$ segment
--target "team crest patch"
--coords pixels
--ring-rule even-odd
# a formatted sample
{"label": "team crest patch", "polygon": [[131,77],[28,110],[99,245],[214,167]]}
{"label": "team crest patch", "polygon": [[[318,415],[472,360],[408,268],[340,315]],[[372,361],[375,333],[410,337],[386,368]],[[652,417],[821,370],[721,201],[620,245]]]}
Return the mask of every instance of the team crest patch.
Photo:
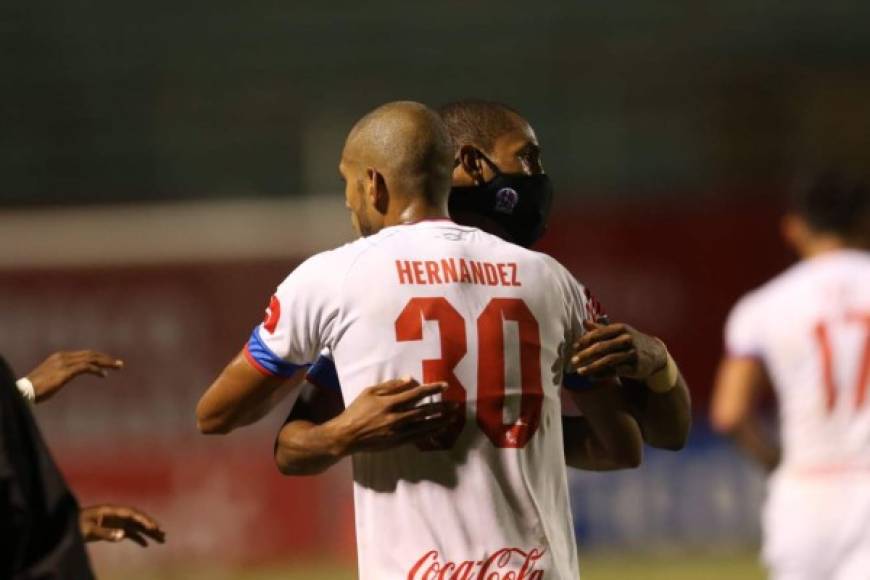
{"label": "team crest patch", "polygon": [[506,187],[499,190],[496,194],[495,212],[496,211],[507,214],[512,214],[519,200],[519,194],[512,188]]}
{"label": "team crest patch", "polygon": [[266,315],[263,324],[264,328],[271,334],[273,334],[277,326],[281,313],[280,303],[277,297],[273,295],[270,300],[270,303],[265,312]]}

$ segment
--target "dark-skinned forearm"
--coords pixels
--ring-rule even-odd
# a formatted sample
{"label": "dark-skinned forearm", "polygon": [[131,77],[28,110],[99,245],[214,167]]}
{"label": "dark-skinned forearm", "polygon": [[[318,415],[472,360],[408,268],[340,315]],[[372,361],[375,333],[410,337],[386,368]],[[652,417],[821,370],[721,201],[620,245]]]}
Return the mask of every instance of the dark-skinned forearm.
{"label": "dark-skinned forearm", "polygon": [[299,369],[294,376],[287,378],[265,376],[246,361],[245,357],[241,352],[227,366],[201,397],[196,408],[197,425],[202,434],[226,434],[237,428],[253,423],[263,417],[301,381],[305,373],[304,369]]}
{"label": "dark-skinned forearm", "polygon": [[632,413],[640,426],[645,442],[655,448],[677,451],[683,448],[687,442],[691,424],[691,401],[688,387],[683,377],[679,375],[675,386],[666,393],[653,393],[643,382],[631,381],[629,388],[639,395],[631,398],[641,400],[632,405]]}
{"label": "dark-skinned forearm", "polygon": [[262,399],[243,407],[226,407],[215,413],[207,414],[198,410],[198,427],[203,434],[227,434],[236,429],[255,423],[268,414],[274,406],[284,398],[293,387],[293,383],[286,383],[275,387]]}
{"label": "dark-skinned forearm", "polygon": [[748,455],[762,466],[766,471],[771,472],[778,466],[781,458],[781,448],[773,442],[770,436],[765,430],[757,417],[753,416],[746,419],[736,426],[731,435],[736,444]]}
{"label": "dark-skinned forearm", "polygon": [[584,417],[575,417],[563,416],[562,420],[564,449],[566,465],[573,468],[590,471],[609,471],[623,469],[630,466],[626,465],[610,456],[609,451]]}
{"label": "dark-skinned forearm", "polygon": [[321,473],[339,461],[347,455],[347,448],[337,422],[333,420],[320,424],[301,419],[297,419],[285,424],[279,433],[275,447],[275,460],[278,468],[284,475],[313,475]]}
{"label": "dark-skinned forearm", "polygon": [[584,465],[584,469],[606,470],[637,467],[642,461],[642,441],[640,428],[628,410],[621,387],[617,384],[592,390],[578,391],[571,391],[571,396],[583,415],[588,425],[589,433],[578,450],[582,454],[571,458],[577,465]]}

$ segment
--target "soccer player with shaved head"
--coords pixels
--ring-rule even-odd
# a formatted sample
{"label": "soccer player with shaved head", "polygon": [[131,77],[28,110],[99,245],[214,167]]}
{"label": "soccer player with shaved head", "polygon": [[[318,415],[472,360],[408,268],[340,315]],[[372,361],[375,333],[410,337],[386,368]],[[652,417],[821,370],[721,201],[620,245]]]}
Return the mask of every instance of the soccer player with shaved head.
{"label": "soccer player with shaved head", "polygon": [[[473,226],[529,248],[545,231],[554,189],[542,166],[540,146],[532,126],[515,110],[501,103],[479,100],[464,100],[447,104],[438,110],[454,141],[454,164],[448,212],[455,223]],[[661,342],[624,324],[602,324],[584,336],[576,354],[578,364],[584,364],[595,377],[619,375],[622,383],[611,392],[638,422],[645,441],[654,447],[677,450],[685,444],[691,419],[688,388],[679,373],[655,391],[649,384],[661,367],[667,368],[668,355]],[[283,473],[294,475],[318,473],[367,443],[360,439],[373,434],[362,427],[378,428],[377,446],[382,447],[407,442],[408,433],[390,438],[391,423],[381,414],[390,408],[379,404],[360,405],[341,415],[344,407],[332,360],[326,355],[320,357],[305,375],[311,385],[305,386],[280,434],[276,447],[276,460]],[[569,400],[562,417],[566,464],[580,469],[605,470],[635,467],[641,460],[636,447],[612,436],[607,424],[597,420],[592,412],[574,409]],[[605,316],[598,302],[590,296],[591,320],[600,321]],[[399,380],[381,386],[387,394],[391,388],[402,388]]]}
{"label": "soccer player with shaved head", "polygon": [[[327,349],[333,358],[348,412],[358,403],[389,407],[381,416],[393,422],[392,433],[415,432],[407,444],[378,449],[377,440],[352,454],[360,575],[361,579],[428,578],[447,572],[457,577],[577,578],[577,561],[562,445],[560,390],[566,375],[575,375],[571,344],[592,333],[586,325],[595,311],[584,288],[556,261],[473,227],[458,225],[449,219],[447,209],[456,152],[447,129],[437,113],[418,103],[400,102],[383,105],[360,120],[349,134],[339,165],[354,226],[364,236],[355,242],[311,257],[290,274],[275,292],[277,314],[255,329],[245,350],[231,362],[202,398],[197,412],[202,426],[223,413],[250,413],[276,394],[282,383]],[[582,386],[568,392],[573,400],[627,439],[639,442],[636,421],[614,401],[608,389]],[[383,394],[383,382],[405,376],[420,380],[397,381]]]}

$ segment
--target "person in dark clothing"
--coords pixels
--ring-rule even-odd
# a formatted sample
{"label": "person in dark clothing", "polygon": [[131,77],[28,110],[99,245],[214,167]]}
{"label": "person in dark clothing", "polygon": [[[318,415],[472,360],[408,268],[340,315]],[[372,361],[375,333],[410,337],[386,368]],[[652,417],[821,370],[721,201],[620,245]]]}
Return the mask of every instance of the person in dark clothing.
{"label": "person in dark clothing", "polygon": [[[147,537],[162,543],[165,534],[153,519],[132,507],[101,505],[81,509],[52,458],[29,409],[28,399],[42,400],[55,393],[72,378],[82,373],[105,374],[101,367],[121,368],[122,362],[115,360],[105,365],[97,361],[108,357],[92,351],[81,351],[77,353],[58,353],[50,357],[25,378],[17,381],[5,361],[0,357],[0,541],[0,578],[15,580],[85,580],[94,578],[84,546],[85,541],[103,540],[117,542],[127,537],[145,547]],[[31,398],[24,392],[28,389],[37,396]],[[27,389],[22,390],[22,381],[26,379]]]}
{"label": "person in dark clothing", "polygon": [[21,580],[89,579],[94,577],[90,567],[79,525],[79,506],[52,458],[42,438],[25,400],[19,393],[14,376],[5,361],[0,357],[0,495],[0,534],[4,539],[0,544],[0,577]]}

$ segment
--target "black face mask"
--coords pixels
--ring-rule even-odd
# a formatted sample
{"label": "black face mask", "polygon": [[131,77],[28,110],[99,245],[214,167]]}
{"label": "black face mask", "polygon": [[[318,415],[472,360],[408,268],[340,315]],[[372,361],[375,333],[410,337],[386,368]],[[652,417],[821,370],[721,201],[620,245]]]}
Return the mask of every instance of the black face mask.
{"label": "black face mask", "polygon": [[492,180],[484,184],[452,188],[448,200],[448,210],[451,215],[460,215],[466,212],[486,217],[498,224],[506,231],[509,241],[525,247],[530,247],[542,237],[546,229],[553,197],[553,186],[547,174],[528,175],[524,174],[504,174],[491,160],[481,156],[496,174]]}

